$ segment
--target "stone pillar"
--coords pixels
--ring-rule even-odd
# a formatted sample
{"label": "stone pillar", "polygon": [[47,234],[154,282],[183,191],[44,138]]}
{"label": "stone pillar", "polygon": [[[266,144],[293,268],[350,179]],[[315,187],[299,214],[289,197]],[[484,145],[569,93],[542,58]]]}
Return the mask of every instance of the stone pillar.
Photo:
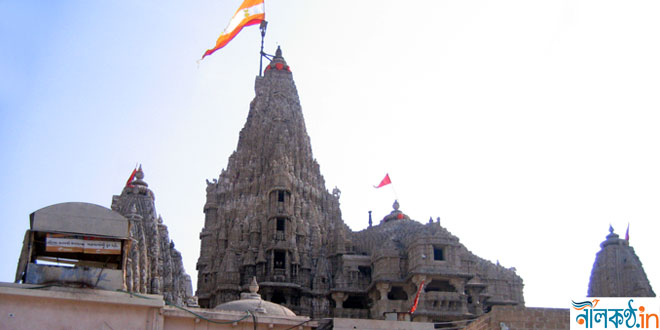
{"label": "stone pillar", "polygon": [[411,280],[415,286],[415,290],[417,290],[422,282],[423,280],[425,284],[427,284],[432,280],[425,275],[416,274],[418,275],[414,275]]}
{"label": "stone pillar", "polygon": [[389,283],[385,283],[381,282],[376,284],[376,289],[379,291],[380,295],[380,300],[388,300],[387,296],[391,286]]}
{"label": "stone pillar", "polygon": [[331,296],[332,298],[335,302],[336,308],[335,306],[334,316],[337,317],[342,317],[343,311],[343,302],[347,301],[348,296],[346,293],[342,292],[333,292]]}

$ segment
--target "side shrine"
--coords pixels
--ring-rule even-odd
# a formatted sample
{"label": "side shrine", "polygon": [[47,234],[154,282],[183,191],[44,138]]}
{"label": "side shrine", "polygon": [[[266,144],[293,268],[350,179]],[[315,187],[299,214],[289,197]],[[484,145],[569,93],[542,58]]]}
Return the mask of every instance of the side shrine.
{"label": "side shrine", "polygon": [[626,235],[626,239],[620,239],[618,234],[614,233],[614,229],[610,226],[609,233],[604,241],[600,244],[601,250],[596,254],[596,258],[593,265],[589,283],[588,293],[588,297],[655,297],[655,295],[638,256],[637,256]]}
{"label": "side shrine", "polygon": [[90,203],[72,202],[56,204],[39,209],[30,215],[30,228],[26,231],[15,278],[16,283],[56,286],[67,286],[162,295],[165,301],[173,304],[195,306],[190,276],[184,270],[181,253],[177,251],[162,218],[156,214],[153,192],[149,189],[140,166],[119,195],[113,196],[111,209]]}
{"label": "side shrine", "polygon": [[523,305],[522,280],[514,271],[475,256],[437,221],[424,224],[412,220],[399,209],[399,204],[395,202],[393,211],[378,224],[358,232],[351,231],[342,219],[339,203],[340,193],[338,189],[328,193],[317,162],[313,157],[298,95],[291,71],[278,47],[275,56],[255,83],[256,96],[251,103],[246,123],[240,133],[237,149],[230,157],[226,170],[211,182],[207,181],[204,226],[200,234],[201,250],[197,264],[198,276],[197,297],[201,307],[212,308],[225,302],[239,299],[241,292],[247,291],[253,277],[257,279],[262,297],[266,300],[286,306],[297,314],[315,318],[330,317],[385,319],[387,313],[409,311],[418,289],[424,282],[424,290],[414,317],[415,321],[449,321],[473,318],[487,312],[495,305]]}

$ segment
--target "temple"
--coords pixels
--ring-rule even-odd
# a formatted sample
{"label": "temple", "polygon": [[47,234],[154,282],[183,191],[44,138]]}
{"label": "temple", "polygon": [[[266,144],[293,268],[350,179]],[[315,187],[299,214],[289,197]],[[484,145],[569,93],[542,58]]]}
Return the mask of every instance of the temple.
{"label": "temple", "polygon": [[600,245],[601,249],[597,254],[592,270],[589,284],[588,293],[588,297],[656,297],[652,289],[641,262],[634,250],[629,244],[629,239],[620,239],[611,226],[605,240]]}
{"label": "temple", "polygon": [[194,301],[190,276],[184,270],[181,253],[175,249],[174,242],[170,240],[167,226],[163,223],[163,219],[156,214],[154,193],[148,188],[148,184],[144,180],[144,174],[141,164],[134,176],[123,189],[120,195],[113,196],[111,209],[126,217],[130,223],[130,237],[132,242],[127,256],[125,280],[127,291],[163,295],[165,301],[179,305],[197,305]]}
{"label": "temple", "polygon": [[449,321],[473,318],[486,312],[496,305],[523,305],[522,281],[513,268],[508,269],[475,256],[436,220],[425,224],[412,220],[400,210],[398,202],[394,203],[392,212],[378,224],[355,233],[344,223],[339,206],[340,189],[329,192],[312,151],[291,69],[279,48],[262,76],[256,77],[255,88],[256,95],[251,103],[246,123],[240,133],[237,147],[217,179],[207,181],[204,226],[200,234],[201,248],[197,264],[198,276],[197,297],[201,307],[210,308],[238,299],[256,276],[263,299],[285,306],[297,314],[315,318],[330,317],[385,319],[396,313],[409,312],[419,287],[424,289],[414,316],[415,321]]}

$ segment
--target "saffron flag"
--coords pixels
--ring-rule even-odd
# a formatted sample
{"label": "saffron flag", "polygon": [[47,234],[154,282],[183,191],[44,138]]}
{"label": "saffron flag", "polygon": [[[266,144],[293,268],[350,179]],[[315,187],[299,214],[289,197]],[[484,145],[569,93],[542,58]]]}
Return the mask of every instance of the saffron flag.
{"label": "saffron flag", "polygon": [[629,223],[626,230],[625,239],[627,241],[629,241]]}
{"label": "saffron flag", "polygon": [[261,21],[265,20],[265,9],[264,0],[245,0],[240,6],[230,21],[227,27],[222,32],[217,40],[215,47],[206,51],[202,57],[202,59],[207,56],[212,54],[226,45],[241,31],[243,27],[261,23]]}
{"label": "saffron flag", "polygon": [[414,303],[410,310],[410,314],[414,313],[418,305],[419,298],[424,285],[424,280],[421,281],[423,282],[421,282],[415,297]]}
{"label": "saffron flag", "polygon": [[132,182],[134,178],[137,171],[137,165],[132,172],[129,178],[126,183],[126,186],[129,187],[133,187]]}
{"label": "saffron flag", "polygon": [[379,188],[392,183],[391,182],[389,175],[390,174],[386,174],[386,175],[382,180],[378,186],[374,186],[375,188]]}

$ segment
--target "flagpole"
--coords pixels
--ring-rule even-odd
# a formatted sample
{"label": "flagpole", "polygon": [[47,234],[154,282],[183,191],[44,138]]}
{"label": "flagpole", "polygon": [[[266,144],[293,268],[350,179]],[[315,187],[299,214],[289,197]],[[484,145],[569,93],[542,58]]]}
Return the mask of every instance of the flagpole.
{"label": "flagpole", "polygon": [[264,40],[266,32],[268,22],[264,20],[263,20],[260,25],[261,35],[261,40],[260,59],[259,76],[262,76],[262,72],[263,72],[262,66],[263,58],[265,54],[263,48],[264,50]]}
{"label": "flagpole", "polygon": [[395,196],[395,200],[398,200],[398,196],[394,187],[394,184],[393,183],[390,185]]}

